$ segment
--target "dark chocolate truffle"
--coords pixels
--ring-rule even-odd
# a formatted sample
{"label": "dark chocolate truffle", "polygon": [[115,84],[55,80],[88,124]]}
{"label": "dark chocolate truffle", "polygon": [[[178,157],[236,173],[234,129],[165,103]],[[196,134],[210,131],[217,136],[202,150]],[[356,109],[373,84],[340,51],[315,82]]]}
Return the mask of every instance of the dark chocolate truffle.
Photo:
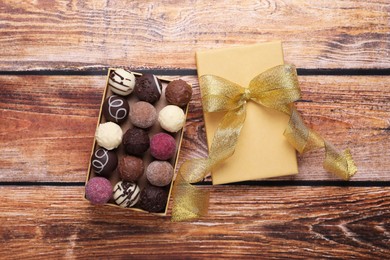
{"label": "dark chocolate truffle", "polygon": [[188,104],[191,99],[192,95],[192,89],[190,85],[188,84],[183,80],[179,79],[180,80],[174,80],[169,83],[166,88],[165,93],[166,100],[170,103],[174,105],[180,106],[184,106]]}
{"label": "dark chocolate truffle", "polygon": [[129,105],[127,101],[123,98],[119,96],[115,95],[113,95],[109,97],[104,101],[102,110],[103,114],[107,121],[109,121],[114,122],[119,124],[125,121],[129,113]]}
{"label": "dark chocolate truffle", "polygon": [[151,212],[163,212],[166,206],[168,198],[168,192],[167,190],[163,188],[150,185],[147,185],[141,192],[140,199],[139,204],[140,202],[140,207],[145,210]]}
{"label": "dark chocolate truffle", "polygon": [[150,142],[149,137],[146,131],[138,128],[132,128],[128,130],[127,131],[123,137],[123,144],[127,153],[131,155],[141,156],[141,155],[149,149]]}
{"label": "dark chocolate truffle", "polygon": [[148,128],[155,124],[157,120],[157,114],[156,110],[152,104],[142,101],[140,101],[132,105],[130,112],[130,120],[133,125],[140,128]]}
{"label": "dark chocolate truffle", "polygon": [[143,175],[144,169],[144,165],[143,160],[137,157],[131,156],[124,156],[120,161],[118,166],[118,170],[120,178],[124,181],[129,182],[135,182]]}
{"label": "dark chocolate truffle", "polygon": [[87,199],[93,204],[104,204],[108,202],[112,195],[112,186],[110,182],[110,181],[103,177],[95,177],[90,179],[86,185],[85,190],[85,194]]}
{"label": "dark chocolate truffle", "polygon": [[147,168],[146,172],[146,176],[149,182],[153,185],[162,187],[168,185],[172,181],[173,175],[173,169],[172,165],[168,162],[164,161],[153,161]]}
{"label": "dark chocolate truffle", "polygon": [[116,169],[118,162],[117,154],[113,151],[104,149],[105,148],[100,148],[95,151],[95,152],[92,157],[91,162],[92,167],[94,171],[97,175],[105,176],[107,177]]}
{"label": "dark chocolate truffle", "polygon": [[139,98],[139,100],[148,102],[149,103],[154,103],[159,100],[162,90],[162,85],[160,81],[155,75],[149,74],[144,74],[144,75],[138,78],[137,78],[135,87],[134,91],[135,95]]}
{"label": "dark chocolate truffle", "polygon": [[174,138],[170,135],[165,133],[158,133],[153,136],[150,141],[151,155],[155,158],[159,160],[167,160],[171,158],[175,155],[176,149],[176,142]]}
{"label": "dark chocolate truffle", "polygon": [[117,204],[122,207],[131,207],[137,203],[139,199],[140,195],[140,190],[136,183],[129,182],[125,182],[119,181],[115,186],[113,192],[113,198],[116,203]]}

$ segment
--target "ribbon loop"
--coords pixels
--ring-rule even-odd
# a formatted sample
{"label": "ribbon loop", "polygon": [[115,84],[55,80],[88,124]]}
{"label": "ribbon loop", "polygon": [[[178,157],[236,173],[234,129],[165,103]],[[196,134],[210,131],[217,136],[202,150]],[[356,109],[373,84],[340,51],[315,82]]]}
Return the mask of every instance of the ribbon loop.
{"label": "ribbon loop", "polygon": [[211,112],[217,112],[233,110],[243,105],[244,102],[241,98],[245,90],[245,89],[237,84],[223,78],[217,76],[209,75],[205,75],[199,78],[199,84],[201,89],[203,102],[202,103],[204,111]]}

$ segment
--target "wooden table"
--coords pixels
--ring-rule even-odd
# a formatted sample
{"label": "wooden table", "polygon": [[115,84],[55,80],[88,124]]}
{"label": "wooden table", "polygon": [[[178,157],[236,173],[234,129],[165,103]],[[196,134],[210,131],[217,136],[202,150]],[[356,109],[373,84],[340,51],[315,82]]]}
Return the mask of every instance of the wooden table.
{"label": "wooden table", "polygon": [[[0,258],[8,259],[43,258],[162,258],[318,258],[389,258],[390,252],[390,0],[366,1],[202,1],[96,1],[4,1],[0,2],[0,198]],[[187,80],[194,85],[194,95],[190,108],[180,161],[207,155],[204,127],[194,54],[196,50],[256,43],[277,39],[284,41],[285,61],[297,65],[303,100],[295,104],[307,123],[342,150],[350,146],[359,170],[350,182],[341,181],[326,172],[321,165],[323,153],[318,151],[298,156],[300,174],[296,176],[213,187],[208,178],[200,188],[211,190],[210,212],[207,217],[192,222],[172,223],[169,218],[105,207],[94,207],[83,199],[84,181],[108,67],[124,67]]]}

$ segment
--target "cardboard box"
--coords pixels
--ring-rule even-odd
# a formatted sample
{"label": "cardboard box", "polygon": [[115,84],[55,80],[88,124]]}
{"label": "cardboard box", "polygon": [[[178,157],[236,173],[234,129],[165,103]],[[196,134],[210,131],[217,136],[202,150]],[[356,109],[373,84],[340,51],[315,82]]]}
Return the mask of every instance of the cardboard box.
{"label": "cardboard box", "polygon": [[[176,155],[169,161],[172,165],[176,173],[176,169],[182,141],[184,131],[184,127],[179,132],[172,134],[176,141],[177,147]],[[108,77],[113,69],[109,69],[101,104],[98,118],[97,127],[102,123],[107,122],[102,114],[102,107],[105,99],[113,94],[108,85]],[[154,105],[157,111],[158,112],[168,104],[165,98],[165,89],[170,80],[158,77],[162,83],[163,87],[161,96],[159,101],[157,101]],[[96,176],[91,166],[91,159],[98,146],[94,137],[94,139],[89,164],[86,181],[86,184],[89,179]],[[158,123],[155,123],[148,132],[150,137],[159,132],[164,132]],[[146,169],[147,165],[154,160],[150,154],[150,149],[145,153],[143,157],[144,164]],[[139,208],[134,207],[128,208],[124,208],[120,207],[111,199],[106,205],[117,207],[123,209],[127,209],[136,211],[147,212]],[[152,213],[156,215],[166,215],[168,208],[173,184],[173,180],[169,187],[169,192],[167,204],[163,213]],[[120,179],[116,169],[109,179],[113,187]],[[129,128],[133,127],[128,118],[124,123],[120,125],[124,134]],[[125,154],[123,145],[121,144],[116,150],[118,157],[118,162]],[[138,100],[133,93],[124,98],[128,100],[130,106]],[[141,189],[146,185],[147,180],[145,174],[144,174],[137,183]],[[183,109],[187,118],[188,105]],[[133,72],[137,78],[143,74]]]}
{"label": "cardboard box", "polygon": [[[238,141],[234,155],[215,168],[212,174],[213,184],[219,184],[275,177],[294,174],[298,173],[298,169],[295,150],[288,142],[282,134],[287,126],[289,120],[288,116],[278,111],[266,108],[250,100],[247,105],[247,110],[246,119]],[[196,54],[198,73],[199,77],[206,74],[211,74],[225,78],[246,88],[255,76],[268,69],[284,63],[281,42],[269,42],[239,47],[202,51],[198,51]],[[220,113],[204,113],[206,132],[209,150],[216,129],[224,114]]]}

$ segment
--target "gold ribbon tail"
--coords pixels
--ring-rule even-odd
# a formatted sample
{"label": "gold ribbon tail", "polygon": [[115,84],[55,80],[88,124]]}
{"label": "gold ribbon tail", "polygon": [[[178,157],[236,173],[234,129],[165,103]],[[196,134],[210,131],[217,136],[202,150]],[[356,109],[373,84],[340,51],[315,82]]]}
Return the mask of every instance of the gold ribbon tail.
{"label": "gold ribbon tail", "polygon": [[302,153],[320,148],[325,148],[325,159],[323,163],[324,169],[345,180],[349,180],[357,171],[357,168],[353,160],[349,148],[342,153],[337,150],[332,144],[321,137],[318,133],[306,126],[302,118],[296,108],[292,107],[291,109],[290,120],[284,134],[291,145],[300,153]]}
{"label": "gold ribbon tail", "polygon": [[201,181],[211,169],[229,157],[233,155],[237,141],[245,119],[246,111],[245,103],[244,105],[232,111],[227,112],[219,125],[215,135],[213,139],[208,158],[202,159],[197,159],[189,160],[183,163],[180,168],[175,181],[173,192],[173,197],[174,203],[172,211],[172,221],[185,221],[201,217],[207,215],[209,200],[209,192],[205,190],[202,190],[190,184],[192,183]]}
{"label": "gold ribbon tail", "polygon": [[172,221],[175,222],[188,220],[195,219],[207,215],[209,203],[209,191],[200,189],[192,185],[183,178],[181,173],[179,172],[175,181],[173,190],[174,198],[174,205],[172,211]]}

